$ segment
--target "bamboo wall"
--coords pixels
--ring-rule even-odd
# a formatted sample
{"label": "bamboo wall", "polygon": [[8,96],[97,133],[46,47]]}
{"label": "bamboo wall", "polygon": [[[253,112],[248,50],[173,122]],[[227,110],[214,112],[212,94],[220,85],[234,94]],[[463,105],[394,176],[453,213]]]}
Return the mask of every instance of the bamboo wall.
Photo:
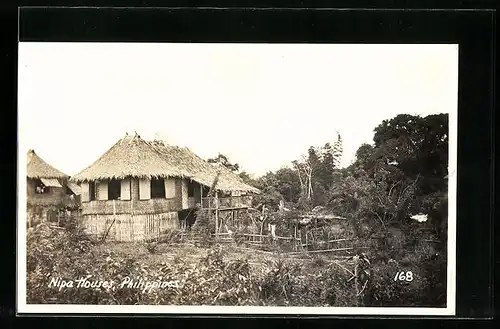
{"label": "bamboo wall", "polygon": [[156,214],[176,211],[180,210],[175,199],[152,199],[148,200],[99,200],[82,203],[82,215],[99,214],[103,215],[122,214]]}
{"label": "bamboo wall", "polygon": [[106,200],[104,195],[98,196],[98,200],[86,201],[82,202],[82,223],[86,232],[99,238],[103,237],[109,228],[106,240],[126,242],[136,242],[157,239],[161,233],[168,229],[179,229],[178,211],[186,205],[186,200],[182,194],[186,192],[181,179],[170,179],[165,181],[166,193],[165,198],[150,198],[149,181],[134,179],[122,181],[122,194],[125,200]]}
{"label": "bamboo wall", "polygon": [[141,214],[95,215],[97,214],[83,216],[82,223],[86,233],[101,238],[110,227],[106,240],[126,242],[139,242],[153,240],[159,237],[161,233],[168,229],[175,229],[179,228],[178,212],[171,212],[159,214]]}

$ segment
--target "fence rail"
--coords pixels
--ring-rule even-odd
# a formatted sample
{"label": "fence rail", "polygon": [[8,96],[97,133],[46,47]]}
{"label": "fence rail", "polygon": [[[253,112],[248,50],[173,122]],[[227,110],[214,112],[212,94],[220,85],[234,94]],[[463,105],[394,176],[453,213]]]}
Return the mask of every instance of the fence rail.
{"label": "fence rail", "polygon": [[220,209],[229,208],[250,207],[252,204],[252,197],[248,195],[243,196],[236,196],[216,198],[212,197],[202,197],[202,208],[210,208],[214,209],[216,208]]}

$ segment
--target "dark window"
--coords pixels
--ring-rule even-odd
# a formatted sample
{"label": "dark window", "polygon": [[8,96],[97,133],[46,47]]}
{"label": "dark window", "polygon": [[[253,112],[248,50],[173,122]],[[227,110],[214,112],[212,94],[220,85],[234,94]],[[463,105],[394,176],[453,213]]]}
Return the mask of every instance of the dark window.
{"label": "dark window", "polygon": [[164,179],[158,179],[152,178],[151,181],[151,198],[166,198],[165,189]]}
{"label": "dark window", "polygon": [[208,193],[210,192],[210,188],[206,186],[203,186],[202,191],[202,197],[208,197]]}
{"label": "dark window", "polygon": [[35,193],[40,194],[46,194],[50,193],[50,187],[45,186],[42,182],[42,181],[38,179],[38,180],[35,181]]}
{"label": "dark window", "polygon": [[113,179],[112,178],[109,182],[108,187],[108,200],[119,200],[121,195],[121,180]]}
{"label": "dark window", "polygon": [[188,183],[188,197],[194,197],[195,195],[195,189],[197,184],[194,183],[196,182],[190,181]]}
{"label": "dark window", "polygon": [[89,201],[96,200],[96,183],[94,181],[90,181],[92,182],[89,182]]}

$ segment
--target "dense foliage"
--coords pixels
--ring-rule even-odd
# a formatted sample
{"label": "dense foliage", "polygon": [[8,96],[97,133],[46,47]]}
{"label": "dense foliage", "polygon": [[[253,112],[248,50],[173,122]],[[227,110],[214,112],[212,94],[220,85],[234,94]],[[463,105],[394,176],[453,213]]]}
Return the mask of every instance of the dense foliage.
{"label": "dense foliage", "polygon": [[[271,305],[320,306],[330,305],[339,306],[354,306],[356,301],[352,282],[348,282],[349,274],[333,264],[326,266],[304,266],[305,260],[282,259],[278,257],[265,260],[257,267],[252,267],[248,259],[242,256],[231,259],[227,257],[229,252],[220,247],[184,249],[180,248],[175,258],[169,259],[158,250],[154,255],[132,249],[130,245],[120,252],[120,245],[102,244],[90,240],[75,229],[54,229],[44,223],[28,231],[27,288],[27,303],[114,304],[237,305]],[[131,278],[137,282],[141,279],[145,282],[176,282],[170,286],[151,288],[129,286],[130,282],[122,285],[126,278]],[[65,282],[74,281],[73,287],[49,286],[51,281],[57,279]],[[77,287],[75,282],[82,278],[92,284],[90,288]],[[202,253],[202,257],[194,260],[189,258],[189,252]],[[101,282],[115,280],[114,284],[106,286]]]}
{"label": "dense foliage", "polygon": [[[246,181],[264,192],[254,200],[257,205],[263,204],[277,210],[281,201],[287,203],[291,208],[309,210],[317,206],[327,207],[333,212],[347,218],[352,224],[359,238],[366,240],[373,239],[378,242],[369,252],[371,258],[377,262],[375,267],[380,271],[384,268],[388,269],[387,277],[393,274],[394,262],[407,261],[406,255],[412,255],[411,266],[422,271],[421,288],[426,289],[428,295],[436,297],[434,302],[442,306],[446,292],[446,260],[448,192],[447,180],[448,168],[448,114],[437,114],[424,117],[406,114],[401,114],[380,123],[374,130],[373,143],[361,145],[357,151],[354,162],[346,168],[340,168],[338,164],[342,153],[342,139],[338,133],[336,142],[319,147],[311,146],[303,157],[293,162],[291,168],[283,168],[254,179],[244,173],[240,174]],[[418,214],[427,215],[427,221],[422,224],[410,218]],[[389,303],[388,299],[392,294],[373,295],[381,303]],[[429,241],[430,246],[416,248],[420,241]],[[385,276],[377,272],[379,280]],[[399,239],[399,244],[395,244],[394,239]]]}

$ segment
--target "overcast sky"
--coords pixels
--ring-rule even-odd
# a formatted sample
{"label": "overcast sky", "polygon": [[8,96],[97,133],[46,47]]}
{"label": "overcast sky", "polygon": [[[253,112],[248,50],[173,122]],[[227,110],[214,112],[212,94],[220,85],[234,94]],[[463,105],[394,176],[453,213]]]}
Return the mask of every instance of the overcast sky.
{"label": "overcast sky", "polygon": [[361,143],[372,143],[373,129],[382,121],[403,113],[423,115],[456,112],[458,83],[458,45],[418,45],[208,44],[80,43],[19,43],[19,150],[24,155],[31,147],[46,161],[67,174],[74,175],[92,163],[126,133],[138,132],[143,138],[152,139],[157,132],[169,143],[186,146],[203,158],[212,157],[221,152],[252,174],[258,175],[288,165],[307,151],[308,147],[334,141],[338,129],[344,141],[343,165],[349,165]]}

